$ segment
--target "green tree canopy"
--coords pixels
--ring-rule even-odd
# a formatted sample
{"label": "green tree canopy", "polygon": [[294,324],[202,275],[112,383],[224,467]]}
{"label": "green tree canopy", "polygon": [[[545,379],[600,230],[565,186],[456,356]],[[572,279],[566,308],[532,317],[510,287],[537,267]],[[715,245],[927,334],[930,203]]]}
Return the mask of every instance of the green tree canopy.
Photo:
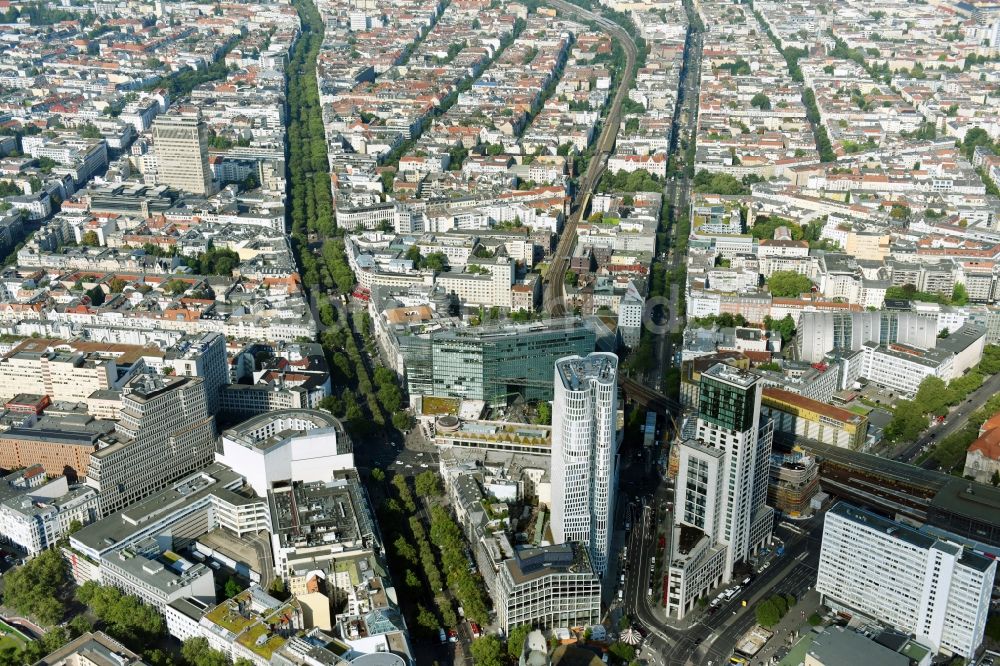
{"label": "green tree canopy", "polygon": [[780,227],[784,227],[788,229],[793,240],[802,240],[804,237],[804,232],[802,227],[782,218],[774,216],[757,216],[750,230],[751,235],[755,238],[763,240],[766,239],[773,239],[776,230]]}
{"label": "green tree canopy", "polygon": [[750,193],[750,188],[745,185],[730,174],[720,173],[712,173],[706,170],[702,170],[696,174],[693,182],[695,192],[725,195],[744,195]]}
{"label": "green tree canopy", "polygon": [[92,306],[99,307],[105,302],[105,293],[100,287],[96,286],[86,291],[86,294],[90,297]]}
{"label": "green tree canopy", "polygon": [[767,285],[773,296],[782,297],[797,297],[802,293],[810,290],[813,285],[810,279],[794,271],[776,271],[767,279]]}
{"label": "green tree canopy", "polygon": [[984,349],[983,356],[978,367],[980,371],[986,374],[995,374],[1000,372],[1000,346],[987,344]]}
{"label": "green tree canopy", "polygon": [[524,648],[525,641],[528,635],[532,630],[531,625],[519,625],[511,628],[507,638],[507,651],[510,658],[516,661],[520,656]]}
{"label": "green tree canopy", "polygon": [[920,406],[916,402],[908,400],[898,401],[893,411],[893,418],[886,427],[884,433],[886,438],[889,442],[914,441],[928,425],[928,420]]}
{"label": "green tree canopy", "polygon": [[139,644],[153,641],[164,634],[165,628],[163,617],[152,607],[145,604],[137,597],[124,594],[115,587],[98,585],[91,580],[77,589],[75,598],[90,608],[105,624],[105,629],[113,636],[129,644]]}
{"label": "green tree canopy", "polygon": [[776,331],[780,336],[783,344],[787,344],[794,338],[796,331],[795,322],[791,315],[787,315],[783,318],[779,320],[772,319],[769,315],[764,318],[765,328],[770,331]]}
{"label": "green tree canopy", "polygon": [[936,376],[927,376],[921,383],[914,397],[914,402],[921,407],[925,414],[936,414],[946,411],[947,406],[953,402],[953,393],[942,379]]}
{"label": "green tree canopy", "polygon": [[435,497],[440,496],[443,492],[440,478],[438,474],[431,470],[427,470],[419,474],[415,479],[415,487],[417,495],[423,497]]}
{"label": "green tree canopy", "polygon": [[474,666],[504,666],[505,661],[503,647],[498,637],[494,635],[490,634],[473,641],[471,648]]}
{"label": "green tree canopy", "polygon": [[551,403],[544,401],[540,401],[537,405],[537,410],[536,423],[543,425],[551,425],[552,412]]}
{"label": "green tree canopy", "polygon": [[227,599],[233,598],[242,591],[240,584],[233,578],[231,577],[227,579],[224,588],[224,594]]}
{"label": "green tree canopy", "polygon": [[77,128],[77,133],[81,138],[92,139],[99,139],[103,137],[99,129],[93,124],[89,122]]}
{"label": "green tree canopy", "polygon": [[406,411],[397,411],[392,414],[391,420],[393,427],[401,431],[407,430],[412,427],[413,421],[412,417]]}
{"label": "green tree canopy", "polygon": [[776,625],[781,620],[781,613],[779,609],[771,599],[768,599],[759,603],[755,609],[755,616],[758,623],[765,628],[770,628]]}
{"label": "green tree canopy", "polygon": [[206,639],[202,637],[196,637],[184,641],[181,651],[181,655],[185,662],[191,666],[230,666],[230,661],[227,655],[220,651],[215,650],[210,647]]}
{"label": "green tree canopy", "polygon": [[211,275],[230,276],[239,264],[239,256],[235,251],[224,248],[211,247],[196,258],[186,260],[187,265],[200,275]]}
{"label": "green tree canopy", "polygon": [[769,98],[764,92],[760,92],[751,97],[751,106],[763,110],[771,110],[771,103]]}
{"label": "green tree canopy", "polygon": [[953,288],[951,300],[953,305],[960,306],[968,304],[968,293],[964,284],[960,283],[956,283]]}
{"label": "green tree canopy", "polygon": [[436,272],[440,272],[448,270],[449,266],[448,258],[444,253],[438,252],[427,254],[423,261],[423,266]]}
{"label": "green tree canopy", "polygon": [[4,575],[4,604],[22,613],[30,615],[43,624],[50,625],[57,624],[64,614],[64,601],[69,595],[70,580],[67,564],[59,552],[55,550],[46,550],[23,566],[13,569]]}
{"label": "green tree canopy", "polygon": [[972,160],[976,147],[981,146],[992,149],[994,145],[988,133],[982,128],[977,126],[970,129],[966,132],[962,145],[962,151],[968,160]]}
{"label": "green tree canopy", "polygon": [[605,171],[600,181],[599,187],[600,191],[633,192],[661,192],[664,184],[643,168],[630,173],[623,171],[613,173]]}
{"label": "green tree canopy", "polygon": [[635,648],[623,642],[619,641],[609,645],[608,651],[617,661],[619,663],[629,664],[635,657]]}

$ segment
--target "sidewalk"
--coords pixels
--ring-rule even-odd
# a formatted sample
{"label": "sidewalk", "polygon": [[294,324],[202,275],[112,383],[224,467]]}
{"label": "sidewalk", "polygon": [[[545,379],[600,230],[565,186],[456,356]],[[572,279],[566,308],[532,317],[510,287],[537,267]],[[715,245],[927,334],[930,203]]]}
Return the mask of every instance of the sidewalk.
{"label": "sidewalk", "polygon": [[811,615],[821,609],[820,594],[814,590],[810,590],[796,603],[773,629],[774,635],[753,659],[750,664],[757,665],[768,664],[776,652],[783,647],[789,647],[795,643],[801,635],[811,630],[807,620]]}

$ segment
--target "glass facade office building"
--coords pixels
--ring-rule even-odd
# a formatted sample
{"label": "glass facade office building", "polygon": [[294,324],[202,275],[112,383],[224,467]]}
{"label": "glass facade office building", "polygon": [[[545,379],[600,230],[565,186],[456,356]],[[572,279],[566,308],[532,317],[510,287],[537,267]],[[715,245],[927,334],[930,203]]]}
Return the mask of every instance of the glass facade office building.
{"label": "glass facade office building", "polygon": [[747,388],[735,386],[728,382],[719,380],[705,373],[702,377],[699,398],[699,418],[715,425],[735,431],[746,431],[755,425],[756,388],[754,383]]}
{"label": "glass facade office building", "polygon": [[435,332],[426,337],[400,338],[400,350],[405,360],[408,389],[411,395],[432,395],[502,403],[515,395],[521,395],[526,400],[551,400],[553,396],[552,373],[556,360],[573,355],[585,356],[595,350],[597,335],[582,319],[560,319],[551,322],[491,327],[476,327]]}

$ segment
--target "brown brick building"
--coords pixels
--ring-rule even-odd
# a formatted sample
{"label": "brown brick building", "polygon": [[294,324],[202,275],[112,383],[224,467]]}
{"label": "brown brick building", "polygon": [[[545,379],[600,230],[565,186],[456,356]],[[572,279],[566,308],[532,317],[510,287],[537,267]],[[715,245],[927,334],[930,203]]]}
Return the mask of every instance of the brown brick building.
{"label": "brown brick building", "polygon": [[81,479],[86,476],[91,452],[116,440],[113,422],[96,419],[86,414],[44,415],[33,425],[17,426],[0,433],[0,468],[16,469],[40,463],[48,475],[66,475],[70,480]]}

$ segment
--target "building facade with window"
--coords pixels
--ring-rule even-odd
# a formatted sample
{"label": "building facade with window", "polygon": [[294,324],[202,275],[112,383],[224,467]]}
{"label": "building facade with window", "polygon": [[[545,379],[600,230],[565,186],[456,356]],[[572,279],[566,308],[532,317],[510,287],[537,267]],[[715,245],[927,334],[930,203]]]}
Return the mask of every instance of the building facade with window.
{"label": "building facade with window", "polygon": [[982,643],[996,568],[996,561],[951,542],[937,539],[913,528],[840,501],[826,513],[816,587],[827,605],[842,612],[862,614],[893,626],[944,653],[972,659]]}
{"label": "building facade with window", "polygon": [[667,613],[680,619],[693,608],[696,600],[718,585],[731,581],[737,563],[745,561],[771,538],[774,511],[766,504],[772,439],[772,425],[769,419],[761,424],[761,387],[756,373],[719,363],[702,373],[698,392],[699,406],[694,438],[680,444],[673,532],[666,595]]}
{"label": "building facade with window", "polygon": [[499,626],[506,632],[521,624],[544,628],[591,625],[600,622],[601,606],[600,602],[601,588],[600,582],[592,567],[586,548],[579,544],[569,543],[558,545],[524,549],[516,552],[514,557],[504,560],[499,569],[495,582],[494,599]]}
{"label": "building facade with window", "polygon": [[553,493],[551,528],[556,543],[578,542],[589,547],[592,562],[597,575],[603,575],[607,569],[617,483],[617,463],[619,436],[617,401],[617,355],[596,352],[584,357],[574,356],[561,359],[555,364],[555,393],[553,412],[551,481],[553,488],[561,488],[562,492]]}

